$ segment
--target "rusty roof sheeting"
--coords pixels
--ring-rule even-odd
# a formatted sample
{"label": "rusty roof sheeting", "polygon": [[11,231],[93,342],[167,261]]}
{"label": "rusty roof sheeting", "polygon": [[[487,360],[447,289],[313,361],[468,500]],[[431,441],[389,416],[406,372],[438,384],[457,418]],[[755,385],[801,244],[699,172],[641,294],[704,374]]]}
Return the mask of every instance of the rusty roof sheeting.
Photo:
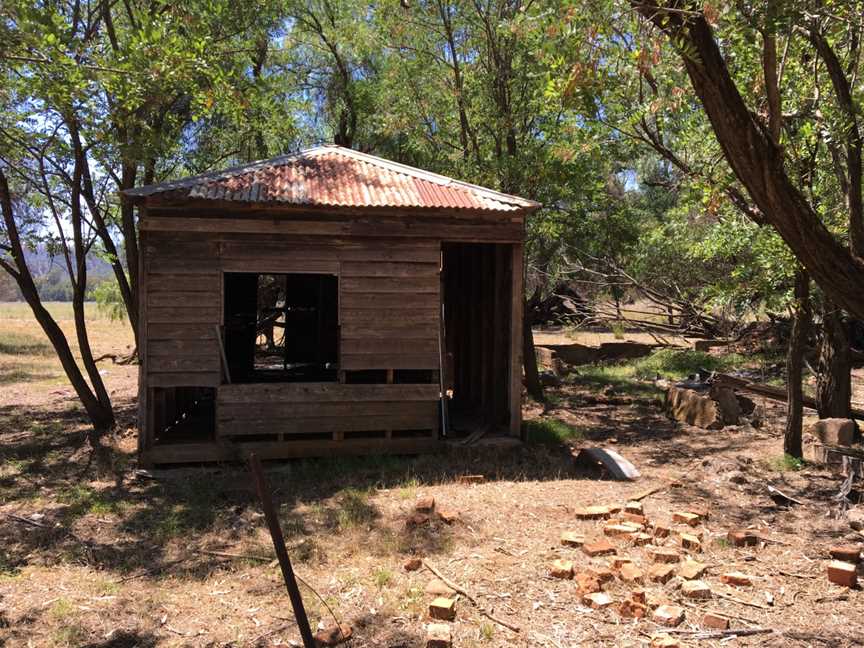
{"label": "rusty roof sheeting", "polygon": [[231,169],[164,183],[139,187],[124,191],[127,196],[143,198],[156,195],[173,200],[194,199],[305,206],[371,208],[459,209],[499,212],[532,211],[540,207],[539,203],[470,184],[335,145],[325,145],[269,160],[252,163]]}

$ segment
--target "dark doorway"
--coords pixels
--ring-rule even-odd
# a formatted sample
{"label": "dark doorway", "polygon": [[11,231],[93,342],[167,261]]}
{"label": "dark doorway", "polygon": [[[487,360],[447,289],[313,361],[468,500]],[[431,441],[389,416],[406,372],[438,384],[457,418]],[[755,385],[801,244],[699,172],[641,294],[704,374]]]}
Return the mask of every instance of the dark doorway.
{"label": "dark doorway", "polygon": [[338,278],[332,275],[291,273],[287,274],[225,273],[225,329],[224,338],[226,357],[232,382],[305,382],[335,381],[337,377],[338,353]]}
{"label": "dark doorway", "polygon": [[443,243],[442,294],[444,316],[445,364],[445,388],[449,395],[450,429],[457,434],[470,433],[484,427],[493,430],[509,424],[510,349],[512,270],[511,246],[499,244]]}

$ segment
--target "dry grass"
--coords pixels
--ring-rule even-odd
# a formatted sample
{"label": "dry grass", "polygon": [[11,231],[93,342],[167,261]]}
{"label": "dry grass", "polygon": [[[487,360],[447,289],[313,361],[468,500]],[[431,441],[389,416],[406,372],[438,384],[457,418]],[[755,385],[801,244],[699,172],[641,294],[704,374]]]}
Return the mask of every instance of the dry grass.
{"label": "dry grass", "polygon": [[[730,592],[718,579],[720,571],[737,570],[752,575],[756,584],[733,595],[763,605],[756,608],[720,598],[688,606],[686,628],[697,628],[701,609],[717,610],[732,616],[735,627],[771,627],[777,633],[738,639],[734,645],[797,646],[861,646],[863,592],[830,587],[823,576],[826,546],[852,537],[830,502],[839,481],[824,471],[779,460],[781,412],[769,406],[769,425],[761,430],[737,429],[709,432],[672,425],[650,399],[634,398],[625,390],[600,396],[597,385],[568,382],[555,392],[548,407],[528,406],[526,413],[544,433],[543,443],[509,451],[481,448],[438,456],[300,461],[268,465],[268,475],[297,572],[356,633],[354,647],[422,647],[429,572],[406,573],[401,565],[408,556],[421,555],[473,593],[486,607],[523,628],[517,635],[488,621],[464,600],[458,601],[453,644],[458,647],[551,646],[645,646],[657,628],[649,621],[624,621],[613,611],[595,612],[581,605],[572,582],[548,579],[548,564],[557,557],[572,558],[580,569],[607,562],[558,545],[564,529],[599,536],[598,523],[574,520],[573,510],[581,505],[624,502],[636,492],[676,480],[683,484],[649,497],[644,504],[649,517],[664,521],[677,509],[699,504],[712,508],[702,561],[712,566],[706,579],[715,591]],[[242,466],[186,467],[144,476],[134,473],[134,371],[104,362],[123,425],[112,443],[112,467],[86,470],[85,425],[74,399],[60,392],[54,360],[23,334],[40,339],[27,319],[0,317],[0,339],[18,346],[1,348],[2,358],[55,372],[54,377],[18,376],[3,384],[0,406],[0,645],[120,647],[143,646],[281,646],[297,634],[249,477]],[[573,469],[570,446],[613,444],[644,473],[638,484],[612,482]],[[461,522],[410,530],[404,524],[415,500],[424,494],[461,513]],[[757,550],[733,549],[722,539],[729,527],[753,526],[772,541]],[[92,321],[98,352],[122,351],[129,340],[115,323]],[[767,481],[805,501],[805,506],[778,510],[764,492]],[[330,619],[324,604],[303,587],[313,622]],[[485,473],[486,483],[463,486],[455,478],[465,473]],[[651,594],[679,600],[677,589],[650,584]],[[620,549],[644,565],[643,549],[620,544]],[[608,590],[618,600],[628,590],[617,580]],[[208,550],[246,555],[239,559],[207,555]],[[699,641],[700,646],[725,646],[731,642]],[[764,592],[774,595],[774,606],[766,606]]]}

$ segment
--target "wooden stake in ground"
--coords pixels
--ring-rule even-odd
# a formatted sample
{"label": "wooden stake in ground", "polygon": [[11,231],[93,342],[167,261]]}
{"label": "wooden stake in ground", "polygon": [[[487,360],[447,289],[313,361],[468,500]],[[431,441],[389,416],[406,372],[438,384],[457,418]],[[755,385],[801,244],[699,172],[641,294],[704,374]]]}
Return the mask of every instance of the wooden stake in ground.
{"label": "wooden stake in ground", "polygon": [[249,457],[249,465],[255,481],[256,488],[270,532],[274,547],[283,575],[303,642],[305,648],[315,648],[315,643],[300,593],[285,545],[284,539],[266,481],[260,459],[252,452]]}
{"label": "wooden stake in ground", "polygon": [[479,604],[475,598],[466,590],[446,577],[438,570],[424,559],[423,565],[446,585],[451,589],[462,595],[472,603],[478,610],[481,614],[496,623],[516,633],[521,632],[519,627],[502,620],[494,616]]}

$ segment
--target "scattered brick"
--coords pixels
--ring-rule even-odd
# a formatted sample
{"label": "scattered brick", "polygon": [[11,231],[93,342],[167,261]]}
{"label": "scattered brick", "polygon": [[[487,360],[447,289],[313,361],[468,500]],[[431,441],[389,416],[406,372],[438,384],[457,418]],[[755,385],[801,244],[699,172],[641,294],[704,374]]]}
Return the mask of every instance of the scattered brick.
{"label": "scattered brick", "polygon": [[680,566],[678,570],[678,575],[685,580],[693,580],[701,578],[705,573],[707,569],[706,565],[688,558]]}
{"label": "scattered brick", "polygon": [[574,532],[563,532],[560,537],[560,542],[563,546],[580,547],[584,544],[585,540],[584,536],[581,535]]}
{"label": "scattered brick", "polygon": [[435,500],[433,496],[429,496],[418,499],[414,507],[416,512],[423,513],[430,513],[434,510],[435,506]]}
{"label": "scattered brick", "polygon": [[644,617],[647,615],[648,609],[645,604],[632,600],[623,600],[618,607],[618,612],[622,617],[639,619]]}
{"label": "scattered brick", "polygon": [[609,514],[614,515],[620,513],[622,510],[622,506],[619,504],[608,505]]}
{"label": "scattered brick", "polygon": [[404,571],[411,572],[419,570],[422,566],[422,560],[416,557],[412,557],[405,561],[403,565]]}
{"label": "scattered brick", "polygon": [[749,576],[739,572],[730,572],[721,575],[720,578],[721,582],[731,585],[740,586],[752,586],[752,580]]}
{"label": "scattered brick", "polygon": [[754,532],[743,530],[728,531],[727,537],[728,541],[735,547],[755,546],[759,543],[759,538]]}
{"label": "scattered brick", "polygon": [[552,564],[549,574],[554,578],[567,579],[573,579],[573,562],[566,560],[555,560]]}
{"label": "scattered brick", "polygon": [[612,605],[613,601],[610,596],[602,592],[587,593],[582,599],[583,603],[595,609],[604,609]]}
{"label": "scattered brick", "polygon": [[457,477],[457,483],[464,484],[477,484],[485,482],[485,476],[481,474],[473,474],[471,475],[461,475]]}
{"label": "scattered brick", "polygon": [[647,592],[643,589],[636,589],[631,592],[631,600],[638,603],[647,604]]}
{"label": "scattered brick", "polygon": [[617,556],[612,559],[611,566],[612,570],[620,570],[624,564],[630,563],[631,565],[633,562],[633,558],[626,556]]}
{"label": "scattered brick", "polygon": [[639,531],[641,527],[636,527],[630,524],[606,524],[603,529],[604,534],[608,536],[629,536]]}
{"label": "scattered brick", "polygon": [[438,624],[434,623],[427,626],[427,633],[426,648],[452,648],[452,643],[450,626],[446,624]]}
{"label": "scattered brick", "polygon": [[317,631],[314,636],[316,646],[323,646],[327,647],[336,646],[351,639],[354,630],[348,625],[342,624],[340,625],[334,625]]}
{"label": "scattered brick", "polygon": [[710,599],[712,595],[710,588],[704,581],[698,580],[688,580],[683,583],[681,589],[683,595],[688,598],[695,599]]}
{"label": "scattered brick", "polygon": [[447,525],[451,525],[460,520],[460,516],[459,512],[447,509],[439,509],[437,512],[439,519]]}
{"label": "scattered brick", "polygon": [[616,548],[605,539],[597,540],[599,541],[584,544],[582,547],[583,552],[592,557],[606,555],[613,555],[617,553]]}
{"label": "scattered brick", "polygon": [[620,576],[623,581],[633,583],[641,583],[644,579],[644,575],[641,569],[639,569],[635,564],[627,563],[622,566],[620,573]]}
{"label": "scattered brick", "polygon": [[640,527],[645,527],[648,523],[648,519],[644,516],[640,514],[631,513],[626,511],[620,515],[620,519],[625,522],[635,524]]}
{"label": "scattered brick", "polygon": [[700,521],[703,522],[709,519],[710,511],[707,507],[701,506],[690,506],[687,508],[687,512],[697,515],[701,518]]}
{"label": "scattered brick", "polygon": [[430,603],[429,610],[429,616],[434,619],[440,620],[451,621],[456,618],[456,612],[455,607],[456,601],[452,599],[440,597],[435,599]]}
{"label": "scattered brick", "polygon": [[833,559],[850,563],[859,563],[861,559],[861,547],[858,545],[837,545],[830,548],[829,553]]}
{"label": "scattered brick", "polygon": [[650,648],[681,648],[681,644],[679,640],[667,635],[653,636]]}
{"label": "scattered brick", "polygon": [[636,501],[630,501],[625,504],[624,511],[628,513],[640,515],[644,515],[642,502]]}
{"label": "scattered brick", "polygon": [[653,620],[657,623],[669,627],[674,627],[680,625],[686,616],[682,607],[671,605],[660,605],[654,612],[652,616]]}
{"label": "scattered brick", "polygon": [[690,551],[701,552],[702,548],[702,544],[699,538],[691,534],[683,533],[678,536],[678,540],[682,548]]}
{"label": "scattered brick", "polygon": [[701,542],[704,542],[705,533],[703,529],[699,528],[687,527],[681,527],[674,530],[678,536],[685,534],[692,536],[696,538]]}
{"label": "scattered brick", "polygon": [[702,618],[702,627],[717,630],[727,630],[729,627],[729,619],[714,613],[705,613]]}
{"label": "scattered brick", "polygon": [[663,538],[668,537],[671,531],[668,525],[655,523],[653,527],[653,533],[654,537]]}
{"label": "scattered brick", "polygon": [[690,526],[697,526],[700,522],[702,518],[698,514],[687,512],[678,511],[673,513],[672,517],[673,521],[686,524]]}
{"label": "scattered brick", "polygon": [[612,581],[614,580],[615,576],[613,572],[610,569],[601,567],[595,567],[589,570],[589,572],[596,576],[601,584]]}
{"label": "scattered brick", "polygon": [[648,573],[649,579],[653,582],[665,583],[673,577],[674,573],[674,569],[672,566],[665,564],[658,564],[650,567]]}
{"label": "scattered brick", "polygon": [[600,591],[603,589],[600,581],[595,574],[588,572],[581,572],[575,575],[575,580],[577,584],[577,591],[580,595],[584,595]]}
{"label": "scattered brick", "polygon": [[431,522],[431,517],[427,513],[419,512],[414,512],[406,521],[406,527],[410,529],[416,528],[427,525]]}
{"label": "scattered brick", "polygon": [[648,534],[643,532],[639,532],[631,536],[633,543],[638,546],[642,546],[650,544],[653,540],[652,536]]}
{"label": "scattered brick", "polygon": [[847,587],[855,587],[857,583],[857,579],[856,564],[835,560],[828,564],[827,571],[829,581],[835,584]]}
{"label": "scattered brick", "polygon": [[611,514],[610,508],[606,506],[588,506],[590,507],[577,508],[575,512],[577,519],[584,519],[588,520],[609,518]]}
{"label": "scattered brick", "polygon": [[680,557],[679,552],[671,548],[659,547],[655,547],[650,549],[649,550],[649,554],[654,562],[659,563],[675,563],[679,561]]}

